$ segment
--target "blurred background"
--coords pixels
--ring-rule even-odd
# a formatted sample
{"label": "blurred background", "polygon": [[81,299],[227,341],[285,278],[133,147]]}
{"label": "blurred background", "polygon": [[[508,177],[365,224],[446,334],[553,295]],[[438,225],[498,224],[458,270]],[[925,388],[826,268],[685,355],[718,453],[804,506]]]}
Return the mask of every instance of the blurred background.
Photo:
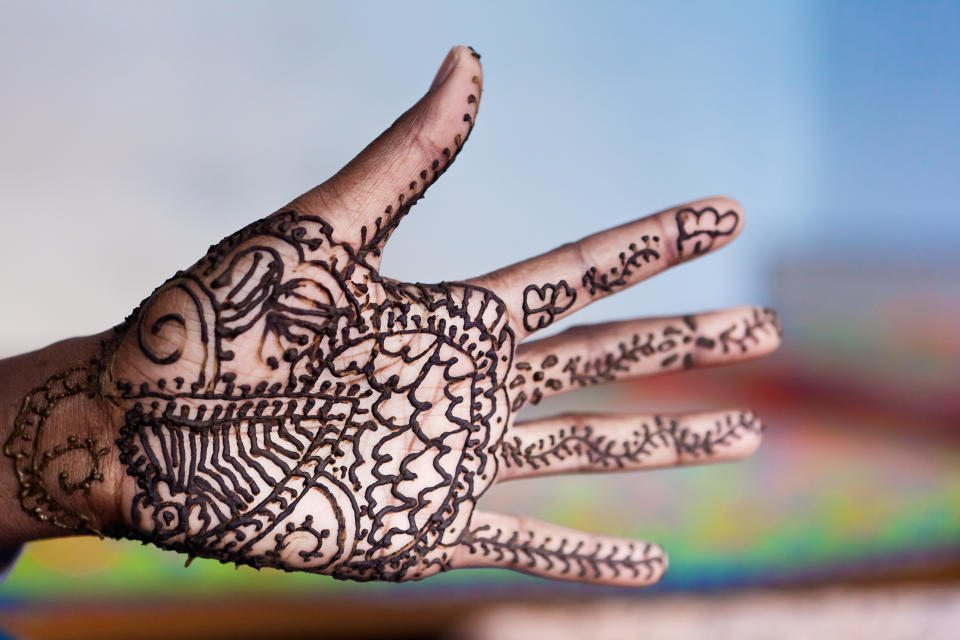
{"label": "blurred background", "polygon": [[593,305],[576,316],[577,323],[759,303],[779,309],[786,334],[783,349],[763,362],[575,392],[535,408],[539,415],[565,409],[669,410],[749,406],[770,425],[760,452],[740,464],[645,473],[523,481],[487,494],[483,508],[527,514],[581,529],[656,540],[670,552],[671,567],[661,585],[643,591],[558,584],[494,570],[455,572],[417,584],[366,585],[219,565],[125,542],[80,538],[33,543],[0,589],[0,628],[13,637],[322,637],[769,637],[774,627],[779,637],[954,637],[960,627],[960,222],[960,2],[479,2],[8,2],[0,2],[0,300],[0,358],[114,325],[162,280],[202,255],[209,245],[330,176],[424,93],[450,45],[471,44],[484,56],[485,100],[467,150],[394,235],[382,269],[392,277],[424,281],[464,279],[685,200],[724,192],[742,201],[748,228],[733,246]]}

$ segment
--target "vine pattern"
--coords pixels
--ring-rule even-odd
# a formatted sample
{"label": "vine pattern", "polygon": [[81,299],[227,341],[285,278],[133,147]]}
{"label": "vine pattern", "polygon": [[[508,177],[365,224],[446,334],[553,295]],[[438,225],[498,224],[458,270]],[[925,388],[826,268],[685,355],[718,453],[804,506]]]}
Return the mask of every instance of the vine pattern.
{"label": "vine pattern", "polygon": [[630,438],[611,438],[588,424],[579,426],[575,424],[532,442],[518,435],[505,439],[498,450],[506,468],[530,468],[537,471],[574,458],[592,470],[618,470],[638,465],[658,450],[668,448],[675,452],[678,460],[689,458],[703,458],[713,455],[719,447],[728,446],[748,432],[761,432],[762,425],[751,412],[737,412],[716,420],[712,429],[705,432],[693,430],[676,418],[657,415],[649,421],[644,421],[631,431]]}
{"label": "vine pattern", "polygon": [[538,404],[546,395],[572,388],[592,386],[629,376],[636,367],[646,360],[653,360],[664,370],[693,368],[697,352],[746,353],[757,345],[765,331],[780,334],[781,330],[776,314],[772,309],[754,308],[748,317],[731,325],[716,335],[704,335],[699,332],[696,316],[683,316],[679,322],[665,325],[661,330],[630,334],[629,338],[618,343],[616,349],[594,358],[586,358],[578,354],[562,359],[555,354],[549,354],[537,363],[519,359],[515,365],[516,374],[511,377],[507,387],[512,391],[512,410],[517,411],[526,404]]}

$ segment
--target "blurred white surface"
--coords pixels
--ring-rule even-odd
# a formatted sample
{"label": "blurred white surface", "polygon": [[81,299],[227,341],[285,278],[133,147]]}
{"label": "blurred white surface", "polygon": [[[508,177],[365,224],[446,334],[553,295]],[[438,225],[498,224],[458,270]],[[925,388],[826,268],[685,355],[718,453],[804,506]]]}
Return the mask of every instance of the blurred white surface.
{"label": "blurred white surface", "polygon": [[453,637],[465,640],[580,640],[632,640],[638,638],[655,638],[659,640],[690,640],[707,638],[749,640],[809,640],[813,638],[855,640],[953,640],[960,628],[960,588],[898,588],[860,590],[844,588],[815,591],[758,592],[719,596],[682,596],[624,600],[608,599],[579,604],[565,603],[561,606],[505,605],[491,607],[465,622]]}

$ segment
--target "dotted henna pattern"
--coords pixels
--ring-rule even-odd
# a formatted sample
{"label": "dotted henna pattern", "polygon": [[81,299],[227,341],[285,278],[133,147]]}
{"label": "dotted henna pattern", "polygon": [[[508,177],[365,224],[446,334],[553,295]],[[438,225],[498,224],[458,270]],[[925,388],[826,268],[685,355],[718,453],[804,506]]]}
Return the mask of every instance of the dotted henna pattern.
{"label": "dotted henna pattern", "polygon": [[[111,450],[91,438],[69,436],[62,442],[55,441],[45,428],[46,422],[62,402],[72,397],[95,394],[97,387],[96,373],[99,367],[97,362],[90,362],[87,366],[77,367],[49,378],[44,385],[33,390],[26,396],[14,421],[12,432],[4,447],[4,453],[14,460],[14,467],[20,487],[19,497],[23,510],[41,520],[62,528],[101,534],[92,525],[88,515],[66,506],[54,497],[51,485],[67,496],[79,492],[89,494],[92,484],[103,482],[102,459]],[[86,469],[79,476],[71,477],[78,469]],[[61,469],[61,463],[67,461],[72,464]]]}
{"label": "dotted henna pattern", "polygon": [[[513,340],[503,302],[487,290],[460,284],[406,285],[384,279],[358,259],[350,246],[334,241],[331,227],[322,219],[286,210],[250,226],[216,246],[203,261],[164,284],[137,312],[115,354],[115,382],[127,416],[117,442],[121,460],[138,487],[130,507],[131,536],[195,555],[252,565],[325,572],[341,578],[391,580],[422,576],[446,567],[447,550],[458,543],[476,500],[495,477],[497,460],[487,451],[501,439],[510,413],[503,381],[511,364]],[[151,374],[133,380],[126,371]]]}
{"label": "dotted henna pattern", "polygon": [[753,309],[749,315],[715,335],[705,335],[698,330],[697,317],[689,315],[655,332],[634,333],[628,339],[617,344],[616,350],[608,352],[599,357],[586,358],[581,355],[573,355],[562,360],[555,354],[546,355],[540,362],[517,361],[508,385],[511,392],[511,410],[515,412],[527,404],[537,404],[547,395],[571,388],[584,387],[613,381],[630,375],[633,368],[647,360],[653,360],[664,370],[693,368],[697,352],[712,352],[741,354],[758,345],[763,332],[782,333],[777,316],[773,309]]}
{"label": "dotted henna pattern", "polygon": [[221,561],[325,573],[358,580],[398,580],[422,577],[447,568],[451,551],[466,531],[475,502],[496,476],[497,458],[490,453],[508,425],[509,407],[503,382],[512,363],[514,338],[503,302],[488,290],[463,284],[402,284],[382,277],[368,264],[407,212],[452,162],[472,130],[482,83],[474,76],[475,92],[465,98],[464,129],[396,195],[370,227],[362,227],[358,247],[340,241],[326,220],[288,209],[251,225],[213,247],[201,262],[162,285],[128,320],[111,351],[111,371],[126,418],[117,441],[121,459],[135,483],[127,529],[115,533]]}

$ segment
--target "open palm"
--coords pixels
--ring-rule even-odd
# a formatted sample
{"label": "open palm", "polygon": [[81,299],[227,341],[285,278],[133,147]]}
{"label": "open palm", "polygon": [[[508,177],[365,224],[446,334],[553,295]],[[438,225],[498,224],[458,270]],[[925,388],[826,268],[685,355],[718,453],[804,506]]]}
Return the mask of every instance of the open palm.
{"label": "open palm", "polygon": [[556,472],[620,470],[741,457],[759,443],[760,422],[744,411],[668,416],[569,415],[515,424],[516,411],[554,393],[625,377],[734,361],[769,352],[779,344],[779,332],[773,312],[755,308],[579,327],[546,339],[523,342],[529,335],[592,301],[729,242],[742,228],[742,212],[732,199],[714,198],[690,203],[590,237],[517,265],[461,283],[409,284],[393,281],[378,273],[382,246],[410,207],[453,161],[472,129],[482,88],[479,56],[462,46],[451,51],[427,95],[334,177],[282,209],[218,243],[205,257],[158,288],[119,330],[107,361],[110,384],[125,414],[118,442],[127,474],[121,489],[126,535],[203,557],[366,580],[413,580],[455,567],[502,566],[549,577],[613,584],[645,584],[658,580],[667,560],[656,545],[576,532],[525,518],[481,512],[475,503],[494,482]]}

